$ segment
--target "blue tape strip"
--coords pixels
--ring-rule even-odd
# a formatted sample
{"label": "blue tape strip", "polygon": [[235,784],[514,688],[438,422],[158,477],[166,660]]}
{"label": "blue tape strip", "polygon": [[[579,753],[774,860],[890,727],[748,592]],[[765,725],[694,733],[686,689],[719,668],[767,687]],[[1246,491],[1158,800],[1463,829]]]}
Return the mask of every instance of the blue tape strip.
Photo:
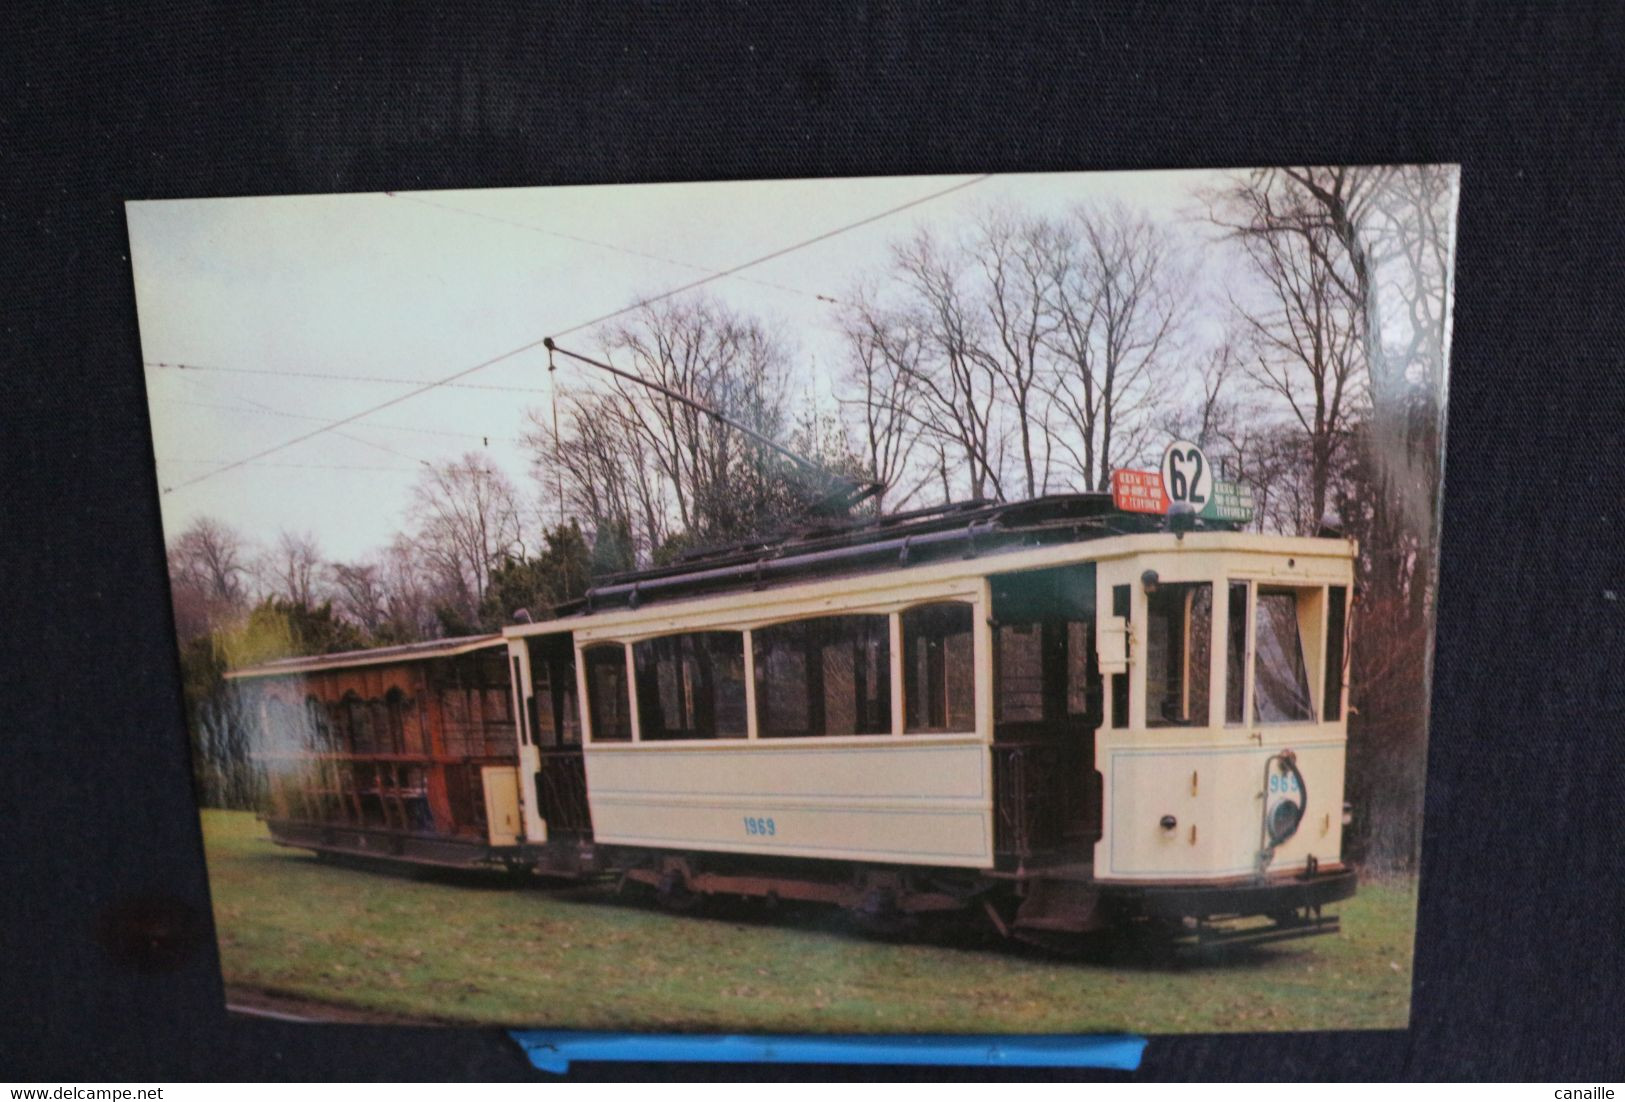
{"label": "blue tape strip", "polygon": [[509,1032],[538,1069],[563,1075],[572,1061],[745,1062],[1023,1067],[1084,1067],[1132,1070],[1138,1067],[1147,1040],[1129,1035],[885,1036],[623,1034],[540,1030],[522,1030]]}

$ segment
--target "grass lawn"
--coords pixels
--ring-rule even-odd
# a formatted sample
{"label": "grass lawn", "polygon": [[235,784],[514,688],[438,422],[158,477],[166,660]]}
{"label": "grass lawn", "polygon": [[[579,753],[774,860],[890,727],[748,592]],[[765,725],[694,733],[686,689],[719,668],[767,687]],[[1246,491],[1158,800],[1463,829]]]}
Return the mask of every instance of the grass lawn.
{"label": "grass lawn", "polygon": [[1343,933],[1236,952],[1213,962],[1090,963],[1052,958],[985,934],[972,914],[900,942],[867,937],[834,909],[785,910],[769,918],[753,903],[733,902],[702,917],[671,915],[639,901],[614,899],[604,887],[551,890],[474,877],[377,872],[320,863],[312,856],[274,846],[249,813],[204,811],[203,824],[225,982],[240,998],[264,995],[412,1020],[588,1029],[772,1032],[1165,1032],[1403,1028],[1408,1018],[1415,905],[1414,881],[1362,885],[1355,898],[1338,906]]}

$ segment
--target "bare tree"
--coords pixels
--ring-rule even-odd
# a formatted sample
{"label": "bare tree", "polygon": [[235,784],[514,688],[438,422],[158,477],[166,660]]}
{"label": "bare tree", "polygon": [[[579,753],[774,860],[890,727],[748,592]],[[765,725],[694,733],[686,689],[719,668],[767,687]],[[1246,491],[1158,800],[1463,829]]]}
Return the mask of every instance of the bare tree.
{"label": "bare tree", "polygon": [[243,537],[232,528],[210,517],[199,517],[171,545],[168,552],[172,573],[190,583],[197,585],[213,599],[225,602],[240,601],[247,595],[245,585],[249,574]]}
{"label": "bare tree", "polygon": [[1308,465],[1308,494],[1293,530],[1302,534],[1317,530],[1329,504],[1329,491],[1340,452],[1349,438],[1349,422],[1362,398],[1365,370],[1358,305],[1350,299],[1351,269],[1322,213],[1297,188],[1281,189],[1246,182],[1229,193],[1230,208],[1246,229],[1238,237],[1261,289],[1256,301],[1234,294],[1230,298],[1252,339],[1247,373],[1260,388],[1277,398],[1304,435]]}
{"label": "bare tree", "polygon": [[352,563],[333,562],[329,569],[332,581],[335,607],[338,614],[361,629],[370,637],[377,638],[389,619],[388,597],[384,582],[382,566],[376,562],[357,561]]}
{"label": "bare tree", "polygon": [[318,590],[324,573],[323,558],[313,535],[285,530],[279,533],[276,543],[256,560],[254,572],[259,580],[261,592],[266,595],[278,597],[296,605],[313,608],[319,600]]}
{"label": "bare tree", "polygon": [[539,410],[528,411],[529,426],[522,438],[531,452],[533,475],[556,514],[544,507],[543,514],[559,524],[571,517],[579,518],[591,532],[623,527],[632,534],[638,554],[646,555],[668,538],[672,522],[672,497],[658,465],[650,460],[637,424],[628,411],[626,399],[618,393],[589,393],[562,397],[560,423],[555,434],[551,415]]}
{"label": "bare tree", "polygon": [[469,452],[455,462],[427,466],[414,489],[412,513],[415,522],[414,545],[423,563],[437,576],[456,609],[469,623],[476,619],[493,570],[507,556],[524,554],[518,500],[509,478],[478,453]]}
{"label": "bare tree", "polygon": [[1051,290],[1056,327],[1049,342],[1058,360],[1049,393],[1071,433],[1067,449],[1086,489],[1107,490],[1113,469],[1140,455],[1153,428],[1152,405],[1159,376],[1173,358],[1174,346],[1186,307],[1186,274],[1176,264],[1174,243],[1168,231],[1149,218],[1123,205],[1076,208],[1052,255],[1056,268]]}
{"label": "bare tree", "polygon": [[857,430],[866,478],[884,487],[875,497],[877,512],[896,511],[914,497],[931,475],[929,468],[923,477],[914,472],[922,426],[914,408],[928,337],[909,323],[909,318],[888,312],[874,302],[872,293],[859,292],[852,295],[852,303],[843,320],[848,360],[843,380],[848,395],[840,399],[843,411],[852,411],[858,420]]}
{"label": "bare tree", "polygon": [[911,373],[918,408],[916,414],[926,434],[934,438],[946,487],[950,460],[963,471],[971,498],[1003,498],[1003,429],[998,376],[993,358],[986,356],[982,314],[964,269],[965,263],[959,250],[925,230],[893,249],[893,273],[906,302],[902,308],[908,324],[926,336],[926,352]]}
{"label": "bare tree", "polygon": [[424,578],[426,570],[421,561],[422,557],[412,538],[399,533],[380,554],[378,567],[388,619],[384,629],[394,641],[405,642],[432,637],[437,625],[434,613],[434,594]]}
{"label": "bare tree", "polygon": [[[1312,253],[1324,279],[1339,291],[1351,316],[1368,382],[1370,416],[1363,418],[1363,434],[1373,462],[1373,475],[1385,485],[1377,496],[1387,507],[1402,510],[1409,539],[1417,544],[1421,578],[1431,577],[1432,535],[1436,519],[1451,270],[1455,170],[1447,165],[1392,167],[1293,167],[1250,172],[1210,199],[1214,220],[1244,240],[1296,238],[1298,248]],[[1421,602],[1423,585],[1413,598]]]}
{"label": "bare tree", "polygon": [[1199,392],[1191,403],[1165,411],[1155,424],[1159,432],[1168,439],[1190,439],[1199,444],[1213,462],[1215,477],[1234,479],[1244,469],[1257,428],[1258,412],[1256,404],[1249,401],[1242,354],[1246,342],[1245,335],[1229,332],[1201,356],[1196,382]]}
{"label": "bare tree", "polygon": [[[640,557],[670,553],[676,548],[721,543],[755,537],[794,522],[834,488],[840,477],[790,464],[753,438],[695,406],[639,384],[618,378],[592,381],[588,390],[563,398],[556,430],[551,413],[533,412],[526,439],[543,492],[563,501],[564,517],[585,521],[595,532],[628,530]],[[645,306],[599,335],[607,357],[620,368],[722,414],[770,440],[784,440],[793,430],[786,397],[790,360],[787,348],[762,320],[730,310],[708,298],[689,298]]]}
{"label": "bare tree", "polygon": [[[709,299],[698,298],[644,307],[630,320],[603,334],[608,351],[641,377],[670,388],[731,417],[771,439],[786,430],[785,399],[788,365],[787,350],[758,320],[734,313]],[[672,495],[677,528],[705,539],[724,538],[739,526],[741,509],[751,509],[760,490],[761,449],[736,431],[688,405],[621,380],[614,381],[624,411]]]}
{"label": "bare tree", "polygon": [[184,640],[209,632],[242,611],[247,601],[250,574],[248,550],[243,537],[230,527],[210,517],[199,517],[171,542],[167,550],[177,634]]}
{"label": "bare tree", "polygon": [[1067,275],[1065,234],[1045,219],[1002,211],[985,214],[969,247],[982,276],[984,303],[991,335],[986,347],[973,347],[973,355],[983,359],[1006,399],[1018,443],[1021,485],[1029,499],[1047,490],[1053,437],[1043,396],[1052,339],[1061,327],[1055,308],[1060,285]]}

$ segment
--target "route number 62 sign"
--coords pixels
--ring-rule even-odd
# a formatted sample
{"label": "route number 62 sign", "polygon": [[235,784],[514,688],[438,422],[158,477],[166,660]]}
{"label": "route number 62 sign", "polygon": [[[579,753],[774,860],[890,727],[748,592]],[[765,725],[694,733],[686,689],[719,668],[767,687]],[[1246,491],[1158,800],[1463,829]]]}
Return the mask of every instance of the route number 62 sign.
{"label": "route number 62 sign", "polygon": [[1200,515],[1212,499],[1214,481],[1211,466],[1200,447],[1188,441],[1179,440],[1169,445],[1164,451],[1161,468],[1164,491],[1169,503],[1185,503]]}
{"label": "route number 62 sign", "polygon": [[1244,525],[1252,520],[1254,507],[1251,491],[1244,483],[1216,480],[1210,461],[1199,445],[1180,439],[1166,448],[1158,471],[1121,469],[1113,471],[1112,488],[1114,506],[1122,511],[1160,515],[1167,514],[1174,505],[1180,505],[1204,520]]}

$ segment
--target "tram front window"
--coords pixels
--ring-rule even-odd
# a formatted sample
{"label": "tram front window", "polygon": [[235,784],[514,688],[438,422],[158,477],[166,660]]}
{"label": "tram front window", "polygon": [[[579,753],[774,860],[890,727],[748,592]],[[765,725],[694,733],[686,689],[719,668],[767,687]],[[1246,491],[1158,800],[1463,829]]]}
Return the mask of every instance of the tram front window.
{"label": "tram front window", "polygon": [[1146,722],[1149,727],[1207,725],[1209,716],[1212,603],[1212,584],[1206,583],[1162,583],[1147,595],[1146,660]]}
{"label": "tram front window", "polygon": [[1310,693],[1306,659],[1299,627],[1299,594],[1292,589],[1273,589],[1259,586],[1256,599],[1255,672],[1254,683],[1254,720],[1261,723],[1314,722],[1315,713]]}

